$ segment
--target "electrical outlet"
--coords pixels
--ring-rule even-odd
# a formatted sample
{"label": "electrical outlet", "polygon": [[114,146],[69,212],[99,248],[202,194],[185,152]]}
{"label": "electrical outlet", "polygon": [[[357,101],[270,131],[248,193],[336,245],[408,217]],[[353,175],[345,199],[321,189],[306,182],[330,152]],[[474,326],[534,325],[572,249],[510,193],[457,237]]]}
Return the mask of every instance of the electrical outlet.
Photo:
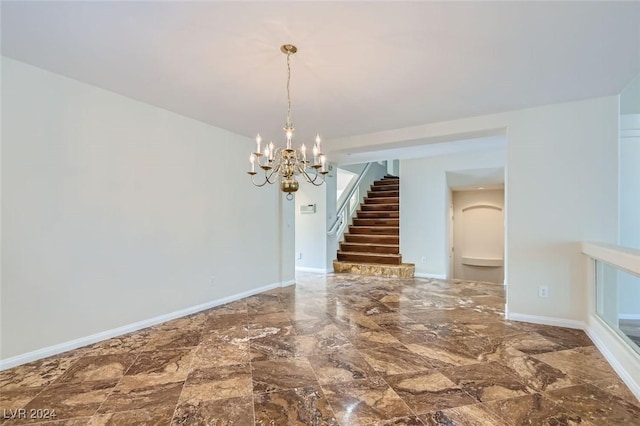
{"label": "electrical outlet", "polygon": [[422,258],[421,256],[421,263],[425,264],[426,262],[427,264],[427,259],[424,255]]}
{"label": "electrical outlet", "polygon": [[302,252],[299,252],[298,256],[298,260],[301,260],[302,258]]}
{"label": "electrical outlet", "polygon": [[215,276],[211,276],[210,279],[210,286],[213,287],[215,286]]}
{"label": "electrical outlet", "polygon": [[548,286],[539,286],[538,296],[541,298],[548,298],[549,294],[549,290]]}

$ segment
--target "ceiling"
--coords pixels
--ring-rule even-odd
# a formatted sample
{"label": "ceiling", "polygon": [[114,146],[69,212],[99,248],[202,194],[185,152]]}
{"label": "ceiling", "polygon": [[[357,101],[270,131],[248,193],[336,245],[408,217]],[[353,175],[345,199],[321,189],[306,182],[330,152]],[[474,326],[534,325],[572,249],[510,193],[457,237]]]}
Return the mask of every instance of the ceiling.
{"label": "ceiling", "polygon": [[264,139],[280,139],[286,115],[286,60],[278,48],[285,43],[295,43],[300,50],[292,59],[292,116],[299,140],[309,141],[317,131],[328,139],[585,98],[617,94],[640,70],[640,2],[294,2],[55,2],[1,2],[1,54],[249,137],[260,132]]}

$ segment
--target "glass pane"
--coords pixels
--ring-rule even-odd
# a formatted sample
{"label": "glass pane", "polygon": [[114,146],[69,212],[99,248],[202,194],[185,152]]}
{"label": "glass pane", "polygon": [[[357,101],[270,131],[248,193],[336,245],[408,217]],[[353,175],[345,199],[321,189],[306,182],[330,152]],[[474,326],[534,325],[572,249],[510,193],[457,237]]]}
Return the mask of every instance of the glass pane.
{"label": "glass pane", "polygon": [[640,277],[618,269],[611,265],[597,260],[596,265],[596,311],[598,316],[612,328],[640,354]]}

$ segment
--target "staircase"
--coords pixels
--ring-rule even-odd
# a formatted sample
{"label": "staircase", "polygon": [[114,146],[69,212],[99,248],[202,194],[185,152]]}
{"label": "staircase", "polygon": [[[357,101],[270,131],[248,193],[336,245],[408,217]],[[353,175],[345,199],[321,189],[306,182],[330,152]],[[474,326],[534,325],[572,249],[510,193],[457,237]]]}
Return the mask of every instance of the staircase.
{"label": "staircase", "polygon": [[414,265],[403,264],[401,255],[399,251],[399,178],[394,176],[386,176],[381,180],[374,182],[352,224],[344,235],[344,241],[340,245],[334,265],[334,272],[347,272],[360,274],[402,277],[413,277]]}

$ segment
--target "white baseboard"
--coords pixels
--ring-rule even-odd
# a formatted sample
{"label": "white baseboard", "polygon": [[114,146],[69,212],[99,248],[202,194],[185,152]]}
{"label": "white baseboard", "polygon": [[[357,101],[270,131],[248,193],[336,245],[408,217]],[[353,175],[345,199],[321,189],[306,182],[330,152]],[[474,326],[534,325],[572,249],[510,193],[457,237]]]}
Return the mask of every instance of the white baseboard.
{"label": "white baseboard", "polygon": [[640,320],[640,314],[629,314],[619,313],[618,315],[618,319],[629,320]]}
{"label": "white baseboard", "polygon": [[582,321],[572,320],[560,318],[533,315],[516,313],[507,311],[506,318],[509,320],[533,323],[546,325],[584,330],[586,328],[586,324]]}
{"label": "white baseboard", "polygon": [[594,316],[592,316],[585,331],[589,337],[621,379],[629,388],[632,393],[640,400],[640,355],[630,348],[628,344],[621,339],[610,327]]}
{"label": "white baseboard", "polygon": [[314,268],[306,267],[296,266],[294,271],[301,272],[305,272],[318,273],[325,274],[332,271],[326,270],[328,269],[318,268]]}
{"label": "white baseboard", "polygon": [[415,277],[420,278],[440,279],[444,280],[445,278],[446,280],[446,275],[444,274],[435,274],[421,273],[415,272],[414,275]]}
{"label": "white baseboard", "polygon": [[[241,299],[250,296],[291,284],[277,282],[253,289],[204,303],[179,310],[119,327],[43,348],[23,354],[0,360],[0,371],[61,353],[129,333],[158,324],[205,310]],[[295,280],[290,282],[294,284]]]}
{"label": "white baseboard", "polygon": [[281,283],[281,287],[285,287],[289,286],[294,285],[296,284],[296,280],[294,278],[293,280],[285,281]]}

